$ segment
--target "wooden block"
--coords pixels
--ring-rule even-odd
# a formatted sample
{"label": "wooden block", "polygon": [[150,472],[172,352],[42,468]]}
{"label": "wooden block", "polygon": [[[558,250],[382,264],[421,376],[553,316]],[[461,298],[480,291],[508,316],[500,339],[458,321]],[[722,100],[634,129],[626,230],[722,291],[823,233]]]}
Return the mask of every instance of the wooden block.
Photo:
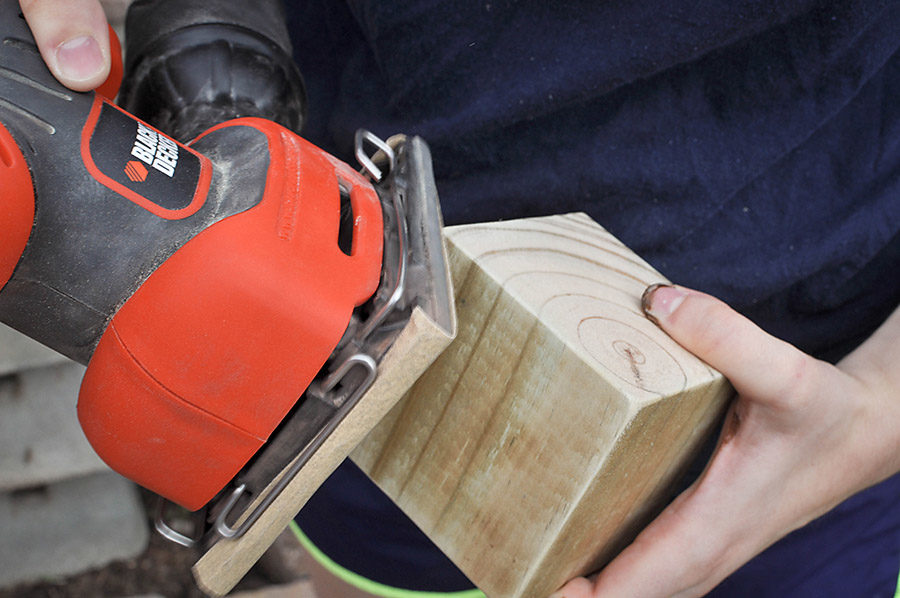
{"label": "wooden block", "polygon": [[595,571],[612,557],[658,509],[678,475],[719,420],[731,391],[722,376],[681,348],[643,315],[639,300],[646,286],[666,279],[585,215],[571,215],[449,228],[446,232],[459,323],[457,339],[352,455],[354,460],[489,597],[545,597],[573,576]]}

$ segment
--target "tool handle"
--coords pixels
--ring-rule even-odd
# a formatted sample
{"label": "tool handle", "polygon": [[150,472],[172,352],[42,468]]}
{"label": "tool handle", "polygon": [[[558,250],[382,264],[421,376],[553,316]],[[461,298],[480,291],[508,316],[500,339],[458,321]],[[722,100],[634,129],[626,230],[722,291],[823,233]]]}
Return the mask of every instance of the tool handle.
{"label": "tool handle", "polygon": [[[209,197],[213,166],[208,155],[175,142],[116,107],[98,93],[75,93],[58,83],[44,64],[16,0],[0,0],[0,122],[6,130],[7,154],[21,154],[29,169],[34,197],[34,217],[28,241],[0,293],[0,320],[81,363],[86,363],[113,313],[155,268],[184,243],[209,224],[249,205],[230,205],[218,194]],[[10,202],[29,201],[20,194],[3,198]],[[263,163],[256,180],[264,185],[265,167]]]}
{"label": "tool handle", "polygon": [[[3,232],[3,243],[0,247],[0,290],[4,287],[11,277],[24,251],[31,233],[35,213],[34,198],[34,183],[25,158],[15,139],[9,131],[0,122],[0,198],[4,199],[0,207],[0,228]],[[114,97],[117,93],[122,80],[123,72],[121,47],[115,31],[109,26],[109,35],[111,62],[110,72],[106,80],[96,91],[107,97]],[[15,35],[16,24],[20,25],[23,17],[20,12],[13,22],[12,35],[4,38],[4,42],[14,45],[26,43],[24,39]],[[16,79],[21,75],[16,71],[6,68],[0,68],[0,77]],[[15,109],[15,105],[7,102],[6,108]],[[28,118],[27,112],[20,115]]]}

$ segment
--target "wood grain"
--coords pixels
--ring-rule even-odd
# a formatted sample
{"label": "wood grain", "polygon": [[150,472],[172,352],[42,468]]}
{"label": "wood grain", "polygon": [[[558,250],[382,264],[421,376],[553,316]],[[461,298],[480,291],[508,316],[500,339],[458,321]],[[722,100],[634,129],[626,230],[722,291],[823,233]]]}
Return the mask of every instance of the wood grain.
{"label": "wood grain", "polygon": [[489,597],[545,597],[573,576],[594,571],[615,554],[656,511],[678,475],[720,418],[731,390],[719,374],[681,348],[642,314],[639,297],[648,285],[666,279],[585,215],[578,214],[448,228],[446,234],[458,316],[458,337],[356,450],[351,457]]}

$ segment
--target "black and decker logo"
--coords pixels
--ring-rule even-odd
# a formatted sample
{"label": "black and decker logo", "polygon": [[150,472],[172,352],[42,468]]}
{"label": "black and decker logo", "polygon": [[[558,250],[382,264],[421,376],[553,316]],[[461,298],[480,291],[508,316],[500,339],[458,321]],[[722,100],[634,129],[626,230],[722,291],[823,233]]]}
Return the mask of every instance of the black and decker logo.
{"label": "black and decker logo", "polygon": [[100,108],[88,144],[88,155],[97,173],[92,173],[100,182],[142,206],[166,214],[187,208],[196,196],[204,163],[199,155],[112,105],[101,101]]}
{"label": "black and decker logo", "polygon": [[124,170],[127,177],[134,182],[142,182],[146,180],[148,173],[147,168],[140,162],[132,160],[127,163]]}
{"label": "black and decker logo", "polygon": [[175,141],[157,132],[138,121],[136,134],[132,148],[131,155],[172,179],[177,167],[179,154],[178,146]]}

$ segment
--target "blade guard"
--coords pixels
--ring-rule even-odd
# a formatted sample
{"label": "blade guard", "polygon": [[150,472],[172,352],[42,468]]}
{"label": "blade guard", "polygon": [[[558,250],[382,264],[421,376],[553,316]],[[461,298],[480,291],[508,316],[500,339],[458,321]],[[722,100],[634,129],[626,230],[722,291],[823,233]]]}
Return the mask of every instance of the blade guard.
{"label": "blade guard", "polygon": [[[84,431],[97,453],[115,470],[191,511],[202,507],[231,479],[262,445],[309,385],[343,335],[354,307],[362,304],[377,290],[381,268],[383,227],[380,201],[371,185],[354,170],[271,121],[250,118],[234,120],[219,126],[252,126],[266,133],[271,156],[264,197],[257,206],[212,225],[185,244],[161,265],[119,310],[105,332],[89,364],[80,391],[78,414]],[[348,189],[354,217],[352,255],[345,255],[338,246],[340,188]]]}

